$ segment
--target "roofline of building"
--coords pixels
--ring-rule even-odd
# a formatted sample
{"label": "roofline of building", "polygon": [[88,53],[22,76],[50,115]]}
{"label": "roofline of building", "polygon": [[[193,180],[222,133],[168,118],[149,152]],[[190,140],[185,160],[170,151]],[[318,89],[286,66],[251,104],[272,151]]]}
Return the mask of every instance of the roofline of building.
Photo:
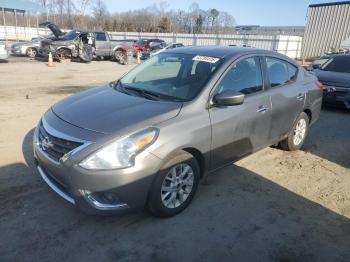
{"label": "roofline of building", "polygon": [[323,3],[317,4],[313,4],[309,5],[310,8],[321,7],[328,6],[341,5],[350,4],[350,1],[339,1],[337,2]]}

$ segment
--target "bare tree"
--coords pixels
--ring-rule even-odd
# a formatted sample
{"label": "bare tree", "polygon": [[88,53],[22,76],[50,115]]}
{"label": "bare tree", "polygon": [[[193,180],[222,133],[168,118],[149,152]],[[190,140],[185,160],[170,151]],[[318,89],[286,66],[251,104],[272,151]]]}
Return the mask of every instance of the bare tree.
{"label": "bare tree", "polygon": [[[110,15],[104,0],[34,0],[49,10],[49,19],[54,22],[59,26],[65,29],[74,27],[77,28],[103,29],[117,31],[161,32],[194,33],[209,33],[232,32],[235,21],[231,15],[224,11],[220,11],[214,8],[212,8],[206,11],[200,8],[198,3],[194,2],[189,6],[188,10],[169,10],[169,4],[165,1],[161,1],[145,8],[124,12],[116,12]],[[46,20],[46,16],[42,16],[42,20]]]}

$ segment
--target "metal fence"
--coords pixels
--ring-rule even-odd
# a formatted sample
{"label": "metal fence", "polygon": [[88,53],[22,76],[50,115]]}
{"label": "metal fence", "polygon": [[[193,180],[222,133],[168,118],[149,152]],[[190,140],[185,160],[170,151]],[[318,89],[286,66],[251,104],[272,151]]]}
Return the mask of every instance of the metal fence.
{"label": "metal fence", "polygon": [[[301,53],[302,37],[298,36],[280,35],[244,35],[222,34],[215,35],[211,34],[194,34],[172,33],[149,33],[127,32],[109,32],[113,40],[137,39],[142,38],[160,38],[167,42],[182,43],[185,45],[229,45],[248,46],[276,51],[286,55],[292,58],[300,58]],[[43,28],[9,27],[0,26],[0,39],[21,40],[28,40],[33,37],[40,35],[44,36],[49,34],[48,30]]]}
{"label": "metal fence", "polygon": [[319,56],[328,51],[340,48],[343,41],[350,36],[350,1],[341,2],[310,5],[308,12],[308,21],[304,37],[304,41],[302,51],[302,58],[310,58]]}
{"label": "metal fence", "polygon": [[270,50],[274,50],[293,58],[300,58],[301,53],[302,37],[298,36],[280,35],[244,35],[222,34],[215,35],[211,34],[193,34],[171,33],[148,33],[126,32],[110,32],[112,39],[117,40],[147,38],[160,38],[168,42],[181,43],[185,45],[227,45],[250,46]]}

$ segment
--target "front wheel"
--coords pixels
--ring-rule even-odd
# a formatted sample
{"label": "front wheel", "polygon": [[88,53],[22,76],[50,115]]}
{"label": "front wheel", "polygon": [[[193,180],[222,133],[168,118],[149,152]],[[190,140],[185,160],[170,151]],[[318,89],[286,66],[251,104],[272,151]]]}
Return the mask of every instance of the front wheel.
{"label": "front wheel", "polygon": [[26,51],[26,55],[31,58],[35,58],[37,55],[37,50],[35,48],[29,47]]}
{"label": "front wheel", "polygon": [[67,59],[70,59],[71,57],[71,51],[67,49],[59,49],[58,51],[57,49],[56,56],[59,61],[62,61]]}
{"label": "front wheel", "polygon": [[148,204],[149,209],[154,215],[162,217],[168,217],[176,215],[184,210],[191,202],[198,186],[200,175],[200,169],[196,160],[191,154],[181,151],[169,160],[162,170],[160,171],[155,180],[150,193]]}
{"label": "front wheel", "polygon": [[302,146],[308,133],[309,125],[309,119],[306,113],[302,112],[297,119],[292,129],[289,133],[287,138],[279,143],[282,149],[290,151],[294,151],[299,150]]}

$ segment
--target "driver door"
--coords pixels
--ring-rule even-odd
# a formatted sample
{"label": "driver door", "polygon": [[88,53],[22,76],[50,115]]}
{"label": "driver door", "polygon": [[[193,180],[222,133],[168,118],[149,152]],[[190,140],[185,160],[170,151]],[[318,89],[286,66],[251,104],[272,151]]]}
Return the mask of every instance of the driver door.
{"label": "driver door", "polygon": [[214,169],[234,161],[267,145],[269,141],[269,134],[271,122],[271,105],[269,96],[264,91],[264,79],[262,71],[261,60],[259,56],[246,57],[236,62],[229,68],[218,82],[214,95],[227,90],[232,90],[245,94],[245,99],[242,105],[228,106],[217,106],[213,105],[209,110],[212,132],[211,155],[211,168]]}

